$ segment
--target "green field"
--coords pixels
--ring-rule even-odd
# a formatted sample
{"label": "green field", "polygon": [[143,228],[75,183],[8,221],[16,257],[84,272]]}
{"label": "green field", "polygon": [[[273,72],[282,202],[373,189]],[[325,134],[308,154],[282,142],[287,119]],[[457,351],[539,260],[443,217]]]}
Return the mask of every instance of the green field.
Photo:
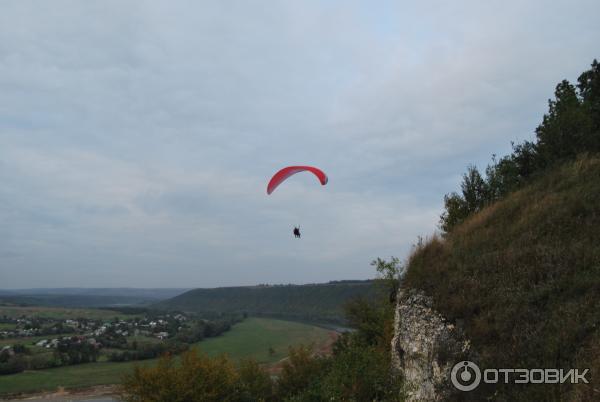
{"label": "green field", "polygon": [[[249,318],[237,325],[234,330],[227,332],[221,336],[203,341],[197,344],[197,348],[211,356],[222,354],[227,354],[235,360],[246,358],[252,358],[261,363],[269,363],[277,361],[285,357],[289,346],[300,344],[308,345],[313,344],[317,345],[322,344],[327,340],[329,331],[322,328],[300,323],[262,318]],[[269,353],[270,347],[275,351],[274,355]]]}
{"label": "green field", "polygon": [[[253,358],[262,363],[268,363],[277,361],[284,357],[289,346],[300,344],[324,344],[329,338],[328,331],[324,329],[305,324],[261,318],[249,318],[236,325],[222,336],[197,343],[195,347],[211,356],[225,353],[234,360],[245,358]],[[136,363],[132,362],[119,363],[101,362],[36,371],[30,371],[13,375],[0,376],[0,395],[41,391],[50,391],[55,390],[59,387],[74,388],[97,385],[118,383],[123,375],[129,372],[135,364],[153,364],[156,360],[148,360]],[[275,354],[269,355],[269,346],[274,349]]]}
{"label": "green field", "polygon": [[0,316],[4,316],[16,318],[21,316],[34,317],[54,318],[57,319],[69,319],[82,318],[104,320],[111,320],[115,317],[122,318],[129,318],[137,316],[135,315],[126,315],[117,311],[100,309],[82,309],[76,308],[25,306],[27,307],[17,306],[0,306]]}

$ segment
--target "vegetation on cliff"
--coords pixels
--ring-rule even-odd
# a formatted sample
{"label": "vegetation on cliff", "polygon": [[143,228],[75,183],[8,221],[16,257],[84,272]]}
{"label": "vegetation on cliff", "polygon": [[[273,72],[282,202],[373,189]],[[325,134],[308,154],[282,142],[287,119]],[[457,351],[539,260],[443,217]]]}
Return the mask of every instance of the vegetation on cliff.
{"label": "vegetation on cliff", "polygon": [[549,100],[549,108],[541,123],[536,129],[536,141],[513,144],[513,153],[497,160],[494,154],[491,164],[487,166],[484,177],[475,166],[469,166],[463,177],[460,193],[454,192],[445,196],[445,210],[441,217],[440,226],[443,231],[449,232],[468,217],[537,179],[549,170],[566,162],[573,160],[582,153],[600,153],[600,64],[594,59],[590,70],[584,72],[580,75],[576,87],[564,79],[555,89],[555,100]]}
{"label": "vegetation on cliff", "polygon": [[[433,297],[435,306],[448,320],[463,327],[479,356],[479,366],[489,368],[590,368],[592,379],[600,372],[600,243],[600,68],[595,60],[591,70],[580,75],[578,91],[565,80],[557,87],[556,100],[550,102],[550,109],[537,131],[537,142],[518,145],[513,153],[488,168],[488,177],[484,181],[472,167],[463,182],[463,195],[446,196],[446,213],[442,217],[442,227],[446,232],[442,238],[435,237],[417,247],[410,259],[403,286],[420,289]],[[477,400],[493,395],[500,400],[590,400],[598,398],[592,382],[588,385],[516,385],[480,387],[468,396]],[[517,176],[504,174],[506,166],[514,166]],[[500,192],[494,183],[512,183]],[[454,208],[451,199],[465,207]]]}

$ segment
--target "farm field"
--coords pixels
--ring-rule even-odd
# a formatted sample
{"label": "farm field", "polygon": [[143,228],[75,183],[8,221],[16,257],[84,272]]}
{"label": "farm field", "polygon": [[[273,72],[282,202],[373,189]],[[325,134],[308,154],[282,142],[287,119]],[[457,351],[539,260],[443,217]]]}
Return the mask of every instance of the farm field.
{"label": "farm field", "polygon": [[87,318],[88,319],[111,319],[115,317],[123,318],[126,317],[134,317],[137,315],[126,315],[116,311],[104,309],[84,309],[74,308],[52,307],[26,306],[0,306],[0,317],[5,316],[13,318],[17,318],[22,316],[46,318],[65,319]]}
{"label": "farm field", "polygon": [[[273,363],[285,357],[289,346],[300,344],[313,344],[317,347],[327,342],[330,338],[327,330],[307,324],[262,318],[247,318],[223,335],[200,342],[195,344],[195,348],[212,356],[225,353],[232,359],[254,358],[260,363]],[[146,361],[117,363],[111,362],[101,362],[62,367],[36,371],[29,371],[12,375],[0,376],[0,395],[46,391],[55,391],[58,387],[71,388],[77,388],[98,385],[119,383],[123,375],[127,373],[136,365],[146,365],[155,363],[157,359],[145,360]],[[268,351],[272,347],[272,354]]]}
{"label": "farm field", "polygon": [[[279,320],[260,318],[249,318],[237,325],[234,329],[218,337],[205,340],[196,344],[198,350],[205,352],[210,356],[215,356],[221,354],[226,354],[235,360],[247,358],[252,358],[261,363],[270,363],[278,361],[287,356],[287,351],[290,346],[301,344],[308,345],[313,344],[317,347],[329,339],[329,330],[307,324]],[[274,353],[269,352],[270,347]]]}

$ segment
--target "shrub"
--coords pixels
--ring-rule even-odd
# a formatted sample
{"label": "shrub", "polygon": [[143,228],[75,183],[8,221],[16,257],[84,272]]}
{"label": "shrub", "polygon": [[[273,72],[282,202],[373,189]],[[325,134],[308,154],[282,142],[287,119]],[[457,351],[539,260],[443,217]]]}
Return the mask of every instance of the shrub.
{"label": "shrub", "polygon": [[274,400],[273,387],[273,383],[268,373],[260,367],[256,361],[252,360],[243,360],[238,368],[239,378],[239,397],[240,401],[269,401]]}
{"label": "shrub", "polygon": [[160,402],[164,401],[177,402],[214,401],[234,401],[239,399],[238,375],[231,361],[225,357],[211,358],[193,351],[188,351],[181,356],[181,364],[175,364],[171,356],[163,356],[155,367],[136,367],[133,373],[125,377],[122,387],[122,399],[131,402]]}

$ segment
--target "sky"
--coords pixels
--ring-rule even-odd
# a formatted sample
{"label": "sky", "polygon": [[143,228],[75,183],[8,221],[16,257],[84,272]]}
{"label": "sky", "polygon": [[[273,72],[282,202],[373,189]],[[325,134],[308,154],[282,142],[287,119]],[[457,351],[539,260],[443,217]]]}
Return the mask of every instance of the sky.
{"label": "sky", "polygon": [[[417,239],[435,234],[445,193],[456,190],[469,163],[484,168],[493,154],[508,154],[511,141],[532,140],[557,83],[566,78],[572,82],[600,55],[600,1],[379,1],[51,1],[4,0],[0,11],[0,288],[65,287],[207,287],[281,283],[309,283],[373,277],[372,259],[395,256],[405,260]],[[296,174],[267,197],[266,186],[271,176],[283,166],[307,163],[324,169],[330,182],[322,187],[311,174]],[[292,237],[293,225],[301,225],[302,240]]]}

